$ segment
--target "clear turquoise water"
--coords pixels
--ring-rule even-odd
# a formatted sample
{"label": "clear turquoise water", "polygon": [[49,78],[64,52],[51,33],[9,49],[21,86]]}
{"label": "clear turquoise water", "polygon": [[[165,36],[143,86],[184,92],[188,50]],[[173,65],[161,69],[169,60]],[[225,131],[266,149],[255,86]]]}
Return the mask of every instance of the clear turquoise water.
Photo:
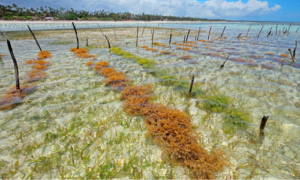
{"label": "clear turquoise water", "polygon": [[[197,35],[199,26],[202,30],[199,39],[207,40],[209,27],[213,25],[210,40],[214,41],[206,44],[199,42],[188,51],[177,49],[177,45],[172,44],[171,48],[158,46],[154,46],[159,52],[147,51],[140,46],[144,45],[151,46],[151,40],[150,29],[146,29],[144,36],[140,36],[139,47],[135,47],[135,38],[136,28],[124,29],[125,32],[116,30],[118,38],[114,39],[114,33],[109,29],[105,29],[105,33],[110,37],[112,44],[132,53],[142,57],[155,60],[156,71],[165,70],[183,81],[190,82],[190,75],[195,73],[195,82],[201,84],[203,90],[211,90],[235,99],[233,106],[250,112],[252,121],[248,130],[231,135],[225,134],[222,130],[223,114],[219,113],[208,114],[205,110],[198,108],[195,104],[203,100],[195,98],[191,100],[191,104],[188,108],[198,132],[203,133],[203,140],[207,145],[209,151],[216,143],[218,147],[224,148],[231,161],[232,165],[215,175],[219,178],[233,176],[233,172],[240,175],[239,178],[282,178],[286,179],[299,178],[300,151],[300,54],[297,48],[295,62],[291,64],[291,60],[288,48],[295,49],[295,40],[300,41],[300,32],[295,33],[300,24],[291,26],[289,35],[275,34],[275,23],[266,23],[260,37],[256,37],[261,28],[261,24],[252,25],[248,38],[236,38],[241,32],[244,37],[251,23],[241,23],[166,24],[158,26],[167,29],[157,29],[153,40],[162,44],[169,44],[169,33],[183,33],[173,37],[172,42],[182,42],[184,34],[191,28],[189,40],[193,41]],[[88,129],[96,133],[96,125],[90,122],[89,117],[97,122],[101,118],[116,116],[114,109],[121,108],[121,103],[116,96],[118,95],[103,85],[104,78],[98,75],[85,66],[86,59],[77,58],[68,49],[76,46],[74,32],[63,34],[58,32],[56,36],[38,39],[42,48],[52,52],[53,57],[49,59],[51,65],[47,71],[49,78],[36,83],[39,89],[24,100],[24,104],[11,110],[0,112],[1,133],[0,138],[0,159],[1,167],[0,174],[13,178],[21,178],[33,176],[35,178],[60,178],[57,167],[52,165],[53,171],[41,168],[39,173],[34,171],[34,162],[44,163],[49,162],[40,158],[56,159],[56,152],[61,152],[62,162],[70,172],[66,177],[84,177],[84,172],[75,173],[86,168],[87,162],[77,159],[78,166],[71,165],[68,148],[69,142],[62,139],[70,138],[75,146],[80,149],[82,145],[78,138],[89,138],[81,129]],[[91,54],[95,54],[99,61],[107,60],[116,70],[126,72],[127,76],[137,84],[150,83],[156,86],[154,94],[158,97],[156,101],[184,111],[187,107],[184,98],[172,86],[165,87],[158,84],[162,80],[148,74],[148,70],[141,67],[132,59],[126,59],[109,52],[107,48],[97,48],[89,50]],[[25,59],[36,58],[38,50],[33,40],[12,40],[12,45],[20,67],[20,77],[24,77],[27,71],[31,70],[30,66],[22,64]],[[1,96],[14,82],[13,65],[10,56],[4,56],[0,65],[0,88]],[[101,37],[101,33],[96,29],[91,30],[94,34],[81,31],[86,25],[76,25],[81,38],[88,37],[91,45],[106,45],[106,41]],[[134,130],[138,139],[128,143],[137,149],[142,148],[138,155],[146,155],[155,145],[140,145],[145,141],[144,133],[146,129]],[[64,127],[68,128],[74,122],[78,123],[82,121],[86,123],[58,139],[44,140],[49,132],[59,132],[59,128]],[[265,130],[266,138],[262,146],[250,142],[257,137],[261,119],[263,115],[270,116]],[[95,165],[102,167],[92,159],[100,156],[101,148],[109,146],[96,141],[86,155],[91,157],[88,161],[91,166]],[[126,128],[121,124],[116,124],[103,132],[103,142],[107,142],[112,132],[124,131],[128,135],[132,134],[133,130]],[[128,158],[129,154],[117,146],[114,151],[104,150],[103,154],[110,154],[116,159]],[[0,54],[9,55],[5,41],[0,41]],[[159,147],[151,151],[152,161],[159,161]],[[54,40],[72,40],[71,44],[50,45]],[[35,142],[40,145],[32,150],[19,150]],[[31,25],[31,30],[46,29],[51,26],[36,25]],[[227,39],[218,39],[225,24],[226,28],[224,35]],[[223,70],[219,68],[229,54],[229,59]],[[6,30],[27,30],[23,27],[10,27]],[[278,29],[288,28],[289,23],[279,24]],[[152,171],[150,167],[144,175],[150,178]],[[180,59],[184,55],[190,55],[192,59],[186,60]],[[120,109],[119,113],[126,119],[131,119]],[[170,51],[169,55],[161,54],[162,49]],[[7,176],[9,169],[15,170],[12,176]],[[273,35],[266,37],[272,26]],[[18,137],[22,132],[24,137],[21,141]],[[20,166],[14,167],[16,161],[20,162]],[[95,116],[91,118],[87,115],[92,112]],[[289,57],[281,57],[282,53],[289,55]],[[164,172],[164,168],[153,168]],[[5,40],[5,32],[0,39]],[[81,39],[81,46],[86,43]],[[78,115],[81,120],[74,120]],[[116,23],[108,23],[107,27]],[[96,24],[88,26],[96,28]],[[33,155],[34,158],[24,158]],[[5,31],[2,24],[1,31]],[[284,58],[284,65],[280,66]],[[72,28],[70,23],[68,28]]]}

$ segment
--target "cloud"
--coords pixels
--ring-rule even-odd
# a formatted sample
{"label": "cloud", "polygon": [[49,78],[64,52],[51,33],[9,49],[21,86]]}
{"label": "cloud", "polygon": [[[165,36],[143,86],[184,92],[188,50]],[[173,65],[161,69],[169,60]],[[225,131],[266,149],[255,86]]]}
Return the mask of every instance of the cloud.
{"label": "cloud", "polygon": [[267,1],[251,0],[246,3],[242,3],[241,0],[234,2],[228,2],[225,0],[209,0],[202,3],[195,0],[100,0],[89,0],[87,4],[86,3],[86,8],[93,9],[96,7],[105,7],[105,9],[109,11],[120,12],[142,13],[151,14],[174,15],[179,16],[204,17],[213,18],[236,17],[247,17],[251,16],[253,17],[262,15],[270,13],[281,9],[281,6],[277,4],[270,8]]}
{"label": "cloud", "polygon": [[240,1],[242,0],[240,0],[236,2],[228,2],[224,0],[209,0],[204,3],[211,12],[212,16],[220,17],[224,16],[231,17],[240,17],[253,16],[257,16],[267,14],[277,10],[281,9],[281,6],[276,4],[274,7],[270,8],[269,9],[268,2],[266,1],[250,0],[246,3],[245,4]]}
{"label": "cloud", "polygon": [[[273,7],[269,7],[268,1],[248,0],[248,2],[244,3],[240,0],[233,0],[236,2],[229,2],[226,0],[208,0],[203,3],[196,0],[63,0],[59,1],[49,0],[34,0],[24,3],[24,0],[15,0],[15,4],[22,6],[27,6],[31,7],[40,6],[50,6],[54,8],[64,7],[65,8],[73,8],[76,10],[83,10],[90,11],[101,10],[103,9],[107,11],[114,12],[127,12],[139,14],[143,13],[150,14],[156,14],[180,16],[186,16],[206,18],[223,18],[234,17],[238,18],[247,17],[256,17],[273,12],[278,11],[282,7],[276,3]],[[8,2],[4,4],[11,4],[11,0],[0,0],[0,1]]]}

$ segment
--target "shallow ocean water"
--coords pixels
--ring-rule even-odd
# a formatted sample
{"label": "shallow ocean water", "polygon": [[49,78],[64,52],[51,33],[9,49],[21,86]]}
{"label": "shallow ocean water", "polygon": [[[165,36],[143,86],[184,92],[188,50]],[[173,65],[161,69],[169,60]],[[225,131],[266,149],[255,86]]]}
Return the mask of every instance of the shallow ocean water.
{"label": "shallow ocean water", "polygon": [[[147,51],[140,46],[145,45],[151,47],[151,39],[150,28],[146,28],[144,34],[139,36],[139,47],[135,46],[136,28],[106,28],[102,31],[109,37],[112,45],[135,55],[155,61],[155,71],[144,68],[131,59],[126,59],[109,51],[105,40],[98,29],[79,29],[80,46],[85,48],[85,38],[89,38],[89,53],[97,56],[96,62],[105,60],[118,71],[123,71],[136,84],[151,83],[154,87],[155,101],[188,112],[191,116],[197,132],[201,133],[203,138],[201,141],[209,151],[213,148],[223,148],[230,159],[230,166],[214,175],[218,178],[282,178],[286,179],[299,178],[300,168],[300,65],[299,50],[296,50],[295,63],[292,63],[288,48],[295,49],[295,40],[299,41],[300,35],[296,25],[291,26],[289,35],[279,33],[279,29],[288,28],[288,23],[278,26],[278,35],[275,34],[275,24],[266,24],[259,38],[255,37],[260,31],[261,25],[252,25],[248,37],[236,38],[240,33],[245,37],[250,23],[242,23],[222,24],[167,24],[159,26],[155,31],[154,41],[168,46],[171,30],[173,35],[172,42],[182,43],[184,35],[191,29],[189,41],[194,41],[193,46],[188,46],[190,50],[177,49],[178,45],[171,44],[171,47],[153,46],[158,52]],[[103,85],[104,78],[85,65],[88,60],[76,57],[69,49],[76,46],[74,30],[52,30],[37,32],[37,37],[42,48],[51,52],[53,56],[47,60],[51,63],[47,71],[49,77],[32,83],[37,86],[37,90],[25,98],[22,104],[10,110],[1,111],[0,155],[1,175],[6,178],[74,178],[90,176],[92,178],[136,178],[141,169],[144,178],[167,178],[167,173],[174,172],[174,177],[185,179],[189,174],[181,167],[163,161],[163,152],[146,135],[146,130],[141,117],[131,117],[122,111],[122,102],[119,98],[120,93]],[[163,86],[160,82],[165,80],[151,75],[164,70],[180,81],[191,82],[191,75],[195,74],[195,83],[208,93],[221,94],[234,100],[232,106],[249,113],[251,121],[247,130],[239,130],[232,133],[225,133],[222,128],[225,115],[221,112],[209,112],[199,106],[204,100],[200,98],[193,98],[187,102],[181,92],[171,85]],[[9,37],[13,38],[11,42],[19,67],[21,85],[27,84],[23,78],[27,72],[31,70],[31,66],[23,64],[25,60],[37,58],[38,49],[33,39],[27,34],[23,34],[25,38],[14,37],[14,33],[1,33],[0,54],[5,54],[0,65],[0,89],[1,95],[15,83],[13,64],[8,52],[5,40]],[[258,137],[260,121],[263,115],[270,116],[265,129],[266,136],[263,144],[255,143]],[[194,42],[201,25],[200,39],[207,40],[209,27],[213,26],[209,42]],[[225,38],[218,38],[223,29],[226,24]],[[228,55],[229,57],[224,68],[219,68]],[[125,167],[129,167],[118,174],[112,173]],[[180,59],[185,55],[191,55],[189,60]],[[271,27],[273,35],[266,37]],[[161,54],[163,50],[171,52],[169,54]],[[283,58],[282,53],[290,56]]]}

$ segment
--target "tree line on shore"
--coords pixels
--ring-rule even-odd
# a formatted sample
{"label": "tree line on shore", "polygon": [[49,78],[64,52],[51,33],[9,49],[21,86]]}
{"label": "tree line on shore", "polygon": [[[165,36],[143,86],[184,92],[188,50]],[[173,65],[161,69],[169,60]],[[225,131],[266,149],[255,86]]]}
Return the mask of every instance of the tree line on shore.
{"label": "tree line on shore", "polygon": [[34,9],[33,7],[29,9],[24,7],[19,7],[15,4],[5,6],[0,4],[0,19],[5,20],[43,20],[47,17],[53,17],[53,20],[113,20],[117,21],[132,20],[155,21],[159,20],[180,21],[207,21],[205,20],[214,21],[219,21],[224,19],[210,19],[194,17],[189,17],[169,16],[149,14],[141,13],[143,14],[137,14],[126,12],[118,12],[118,13],[101,10],[92,12],[83,10],[78,11],[71,8],[66,10],[65,8],[56,9],[46,6]]}

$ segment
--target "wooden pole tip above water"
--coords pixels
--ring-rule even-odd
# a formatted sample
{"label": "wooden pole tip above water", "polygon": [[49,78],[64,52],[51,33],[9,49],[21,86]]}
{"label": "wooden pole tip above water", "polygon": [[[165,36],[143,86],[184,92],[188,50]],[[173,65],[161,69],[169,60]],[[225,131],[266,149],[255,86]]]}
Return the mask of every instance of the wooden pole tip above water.
{"label": "wooden pole tip above water", "polygon": [[7,43],[10,54],[14,64],[15,74],[16,84],[16,88],[17,92],[20,92],[19,77],[18,67],[17,62],[14,55],[13,50],[11,46],[11,44],[9,40],[7,38]]}
{"label": "wooden pole tip above water", "polygon": [[264,135],[264,129],[267,121],[269,117],[270,116],[263,116],[263,117],[261,121],[260,128],[260,135]]}

